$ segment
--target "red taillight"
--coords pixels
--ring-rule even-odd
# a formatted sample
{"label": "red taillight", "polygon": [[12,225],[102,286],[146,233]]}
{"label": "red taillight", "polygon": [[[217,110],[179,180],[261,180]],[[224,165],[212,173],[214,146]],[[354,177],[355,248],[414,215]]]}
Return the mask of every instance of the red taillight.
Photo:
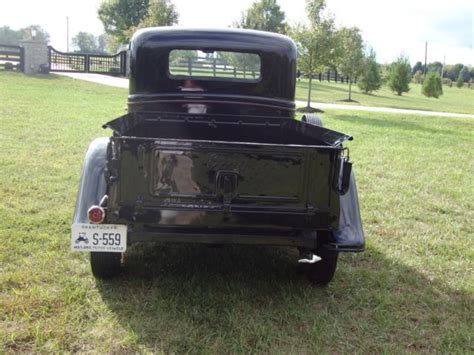
{"label": "red taillight", "polygon": [[94,224],[98,224],[102,223],[105,217],[105,212],[103,208],[99,206],[93,205],[95,206],[90,207],[88,211],[88,219],[90,223]]}

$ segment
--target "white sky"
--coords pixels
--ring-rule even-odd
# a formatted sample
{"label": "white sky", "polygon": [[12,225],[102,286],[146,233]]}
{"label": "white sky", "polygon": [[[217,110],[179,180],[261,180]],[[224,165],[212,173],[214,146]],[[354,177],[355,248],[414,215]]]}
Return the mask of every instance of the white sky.
{"label": "white sky", "polygon": [[[338,25],[357,26],[361,29],[366,43],[374,48],[379,62],[391,62],[402,52],[409,56],[411,62],[424,61],[424,44],[428,40],[428,62],[441,61],[446,55],[446,63],[461,63],[474,65],[473,39],[474,35],[474,0],[452,0],[448,1],[432,0],[327,0],[327,9],[334,14]],[[15,30],[32,24],[39,24],[51,34],[51,45],[60,50],[66,49],[66,15],[70,18],[70,39],[79,31],[91,32],[97,35],[103,32],[103,27],[97,16],[97,8],[102,0],[0,0],[0,26],[8,25]],[[180,15],[179,25],[190,27],[209,27],[214,28],[227,27],[234,21],[240,18],[242,13],[254,0],[173,0]],[[305,0],[277,0],[281,7],[285,12],[289,24],[305,21]]]}

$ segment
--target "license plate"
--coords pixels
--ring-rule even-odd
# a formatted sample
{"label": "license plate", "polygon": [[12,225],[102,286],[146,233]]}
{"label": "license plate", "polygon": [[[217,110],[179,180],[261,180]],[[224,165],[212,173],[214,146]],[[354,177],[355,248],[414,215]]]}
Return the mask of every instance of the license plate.
{"label": "license plate", "polygon": [[98,252],[125,252],[127,245],[127,225],[103,224],[73,224],[71,228],[71,251]]}

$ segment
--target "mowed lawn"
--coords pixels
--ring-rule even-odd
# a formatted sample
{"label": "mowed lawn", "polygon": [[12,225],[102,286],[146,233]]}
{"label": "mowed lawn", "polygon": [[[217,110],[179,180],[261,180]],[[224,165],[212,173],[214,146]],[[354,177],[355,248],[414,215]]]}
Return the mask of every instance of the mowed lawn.
{"label": "mowed lawn", "polygon": [[[344,102],[348,97],[348,84],[323,81],[313,80],[312,100],[317,102],[371,106],[424,110],[432,111],[474,114],[474,88],[470,89],[466,86],[462,88],[443,86],[444,94],[437,99],[425,97],[421,92],[421,85],[417,84],[410,84],[410,91],[399,96],[393,93],[387,86],[383,86],[380,90],[376,91],[371,94],[363,94],[356,85],[352,85],[352,99],[358,102]],[[297,82],[296,89],[296,96],[298,100],[307,100],[308,90],[308,82],[305,78]]]}
{"label": "mowed lawn", "polygon": [[474,123],[472,119],[431,117],[328,110],[324,116],[326,126],[353,134],[355,138],[349,145],[357,180],[367,244],[365,253],[342,255],[334,281],[326,288],[313,287],[296,269],[296,251],[290,248],[240,247],[208,248],[204,246],[163,244],[134,246],[126,255],[127,268],[122,276],[110,282],[98,282],[92,277],[86,254],[69,252],[69,232],[83,156],[89,142],[95,137],[111,134],[101,129],[101,124],[125,112],[126,91],[56,76],[30,77],[13,73],[0,73],[0,352],[153,352],[230,353],[253,352],[270,353],[415,352],[468,353],[474,351],[474,257],[473,246],[474,196],[473,173]]}

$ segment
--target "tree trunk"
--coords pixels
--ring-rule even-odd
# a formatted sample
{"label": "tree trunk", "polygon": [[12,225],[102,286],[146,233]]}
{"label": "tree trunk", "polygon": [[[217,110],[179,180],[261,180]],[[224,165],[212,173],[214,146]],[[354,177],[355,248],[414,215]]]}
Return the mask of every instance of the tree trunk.
{"label": "tree trunk", "polygon": [[310,108],[311,100],[312,83],[312,73],[310,73],[309,76],[308,93],[307,103],[307,107]]}
{"label": "tree trunk", "polygon": [[352,79],[353,78],[349,77],[349,95],[348,100],[351,101],[351,93]]}

